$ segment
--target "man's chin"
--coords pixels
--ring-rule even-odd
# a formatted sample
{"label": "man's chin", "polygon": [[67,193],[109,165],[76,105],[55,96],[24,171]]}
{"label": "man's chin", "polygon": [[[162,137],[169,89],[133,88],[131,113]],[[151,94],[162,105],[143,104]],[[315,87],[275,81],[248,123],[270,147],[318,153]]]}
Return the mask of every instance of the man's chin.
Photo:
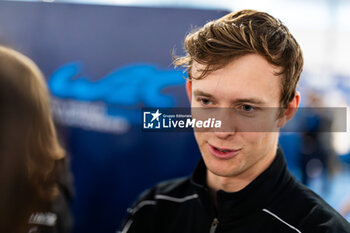
{"label": "man's chin", "polygon": [[229,178],[232,177],[236,176],[240,174],[240,172],[235,170],[236,169],[216,169],[208,168],[209,172],[216,176],[221,177]]}
{"label": "man's chin", "polygon": [[224,177],[231,177],[240,174],[240,170],[238,166],[237,168],[237,164],[230,164],[229,161],[225,160],[219,161],[215,159],[208,157],[204,161],[208,170],[213,174],[217,176]]}

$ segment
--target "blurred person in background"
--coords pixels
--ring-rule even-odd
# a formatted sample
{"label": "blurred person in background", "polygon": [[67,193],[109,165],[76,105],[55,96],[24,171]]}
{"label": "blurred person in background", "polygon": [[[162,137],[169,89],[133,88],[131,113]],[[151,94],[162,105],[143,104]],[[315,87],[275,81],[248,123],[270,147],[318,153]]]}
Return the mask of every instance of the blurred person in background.
{"label": "blurred person in background", "polygon": [[72,181],[65,152],[59,144],[50,109],[49,96],[44,77],[39,69],[31,59],[12,49],[0,46],[0,166],[0,232],[22,233],[26,232],[31,233],[67,233],[72,231],[72,219],[70,209],[72,194]]}
{"label": "blurred person in background", "polygon": [[350,213],[350,198],[348,198],[345,203],[341,206],[340,213],[345,217],[347,217]]}
{"label": "blurred person in background", "polygon": [[[202,157],[191,176],[161,183],[144,192],[128,211],[128,215],[120,230],[121,233],[142,232],[162,233],[173,232],[189,233],[218,232],[255,233],[275,233],[279,232],[290,233],[350,233],[350,224],[320,197],[295,179],[288,170],[282,149],[278,145],[279,130],[293,117],[299,105],[300,96],[296,89],[303,66],[303,58],[300,46],[284,24],[267,13],[250,10],[242,10],[207,23],[205,26],[189,34],[185,40],[186,56],[175,59],[175,64],[186,67],[190,79],[187,83],[187,91],[191,101],[192,110],[196,108],[209,109],[218,108],[222,109],[229,108],[232,115],[226,115],[232,125],[232,130],[200,132],[194,132]],[[263,131],[266,122],[271,127]],[[236,118],[247,124],[236,123]],[[262,115],[268,117],[258,118]]]}
{"label": "blurred person in background", "polygon": [[329,180],[331,173],[334,169],[335,165],[336,156],[332,146],[331,134],[332,122],[331,114],[327,114],[327,109],[326,109],[321,96],[316,91],[309,91],[306,104],[303,112],[305,115],[303,125],[304,132],[302,134],[302,139],[300,151],[300,157],[299,162],[301,170],[301,175],[302,183],[306,185],[310,185],[310,180],[315,177],[322,176],[322,191],[324,194],[328,194],[331,188]]}

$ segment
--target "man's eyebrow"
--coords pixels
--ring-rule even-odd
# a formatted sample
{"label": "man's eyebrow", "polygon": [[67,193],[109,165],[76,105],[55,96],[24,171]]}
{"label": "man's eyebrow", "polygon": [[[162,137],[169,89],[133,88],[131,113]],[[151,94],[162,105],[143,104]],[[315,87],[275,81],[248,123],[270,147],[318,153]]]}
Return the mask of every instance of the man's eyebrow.
{"label": "man's eyebrow", "polygon": [[203,92],[205,91],[198,90],[194,90],[193,92],[195,96],[200,96],[211,97],[213,96],[209,93]]}
{"label": "man's eyebrow", "polygon": [[266,103],[258,99],[252,98],[240,98],[242,99],[237,99],[231,102],[234,104],[241,103],[250,103],[260,105],[265,104]]}
{"label": "man's eyebrow", "polygon": [[[261,100],[254,98],[239,98],[241,99],[236,99],[232,101],[232,103],[233,105],[243,103],[249,103],[258,105],[262,105],[266,103],[265,102]],[[202,96],[210,98],[213,98],[213,95],[209,93],[199,90],[194,90],[193,92],[194,96]]]}

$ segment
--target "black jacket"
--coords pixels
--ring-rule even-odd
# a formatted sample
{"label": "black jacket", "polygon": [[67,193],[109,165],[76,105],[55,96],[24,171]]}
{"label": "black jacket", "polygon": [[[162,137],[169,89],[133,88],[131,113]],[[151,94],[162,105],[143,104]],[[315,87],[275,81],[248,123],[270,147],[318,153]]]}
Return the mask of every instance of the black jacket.
{"label": "black jacket", "polygon": [[71,207],[73,196],[73,179],[70,170],[69,166],[69,162],[66,158],[59,161],[58,163],[56,172],[57,172],[56,182],[58,186],[58,190],[59,192],[57,197],[52,203],[48,203],[44,206],[43,210],[39,210],[34,212],[30,215],[28,223],[29,227],[28,233],[71,233],[73,228],[73,219],[71,211]]}
{"label": "black jacket", "polygon": [[298,182],[288,171],[282,150],[278,149],[276,158],[270,166],[252,182],[242,190],[234,193],[228,193],[221,190],[217,192],[217,209],[214,205],[206,183],[206,169],[203,159],[199,162],[191,178],[179,179],[162,183],[143,193],[139,199],[128,211],[128,215],[119,232],[126,233],[138,232],[143,233],[217,233],[221,232],[230,233],[328,233],[350,233],[350,224],[331,207],[315,193]]}

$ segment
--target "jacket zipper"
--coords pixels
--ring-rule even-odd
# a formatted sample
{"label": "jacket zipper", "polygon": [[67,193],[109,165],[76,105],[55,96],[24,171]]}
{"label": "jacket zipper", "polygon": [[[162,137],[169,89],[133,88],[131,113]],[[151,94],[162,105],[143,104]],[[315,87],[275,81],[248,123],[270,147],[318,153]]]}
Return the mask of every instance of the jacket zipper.
{"label": "jacket zipper", "polygon": [[217,227],[219,223],[218,219],[216,218],[214,218],[211,224],[210,231],[209,233],[215,233]]}

